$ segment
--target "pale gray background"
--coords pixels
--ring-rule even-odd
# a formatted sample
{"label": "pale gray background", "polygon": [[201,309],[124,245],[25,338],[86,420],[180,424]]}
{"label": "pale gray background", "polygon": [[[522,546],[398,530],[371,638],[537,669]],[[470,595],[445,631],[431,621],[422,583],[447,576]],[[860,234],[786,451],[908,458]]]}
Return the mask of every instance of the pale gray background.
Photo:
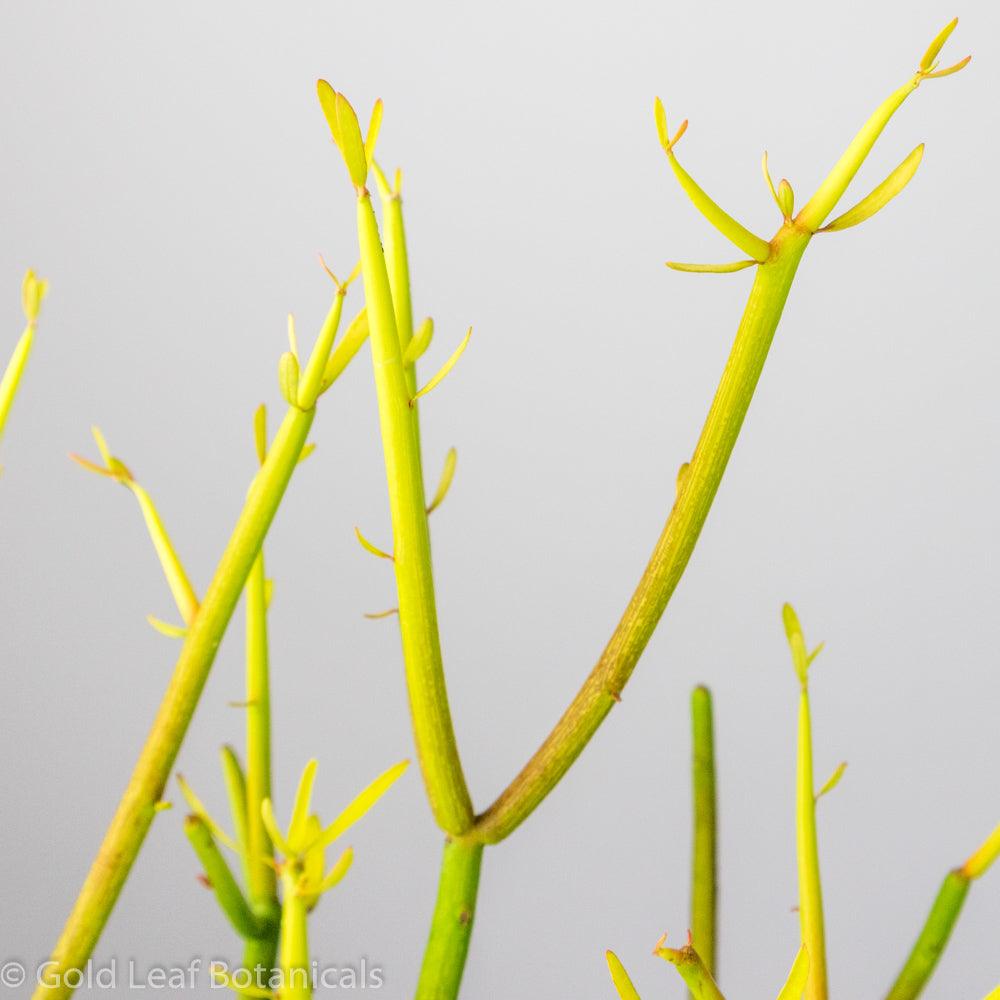
{"label": "pale gray background", "polygon": [[[477,806],[486,805],[537,745],[591,665],[630,592],[672,500],[675,471],[691,450],[752,277],[696,277],[667,272],[664,259],[729,260],[735,252],[698,217],[670,177],[652,125],[652,95],[662,94],[673,122],[691,118],[682,159],[721,202],[766,236],[778,221],[758,172],[761,149],[805,198],[876,103],[911,73],[931,35],[956,11],[964,18],[944,58],[976,53],[967,73],[922,87],[890,127],[851,194],[861,196],[922,139],[925,161],[907,193],[865,229],[816,240],[801,270],[742,439],[692,565],[622,704],[557,792],[509,842],[487,853],[466,998],[610,998],[603,949],[617,948],[645,997],[683,995],[674,973],[648,955],[662,929],[681,940],[687,923],[689,688],[703,679],[717,692],[722,830],[721,976],[734,998],[774,995],[796,947],[792,806],[795,687],[778,615],[782,600],[796,602],[811,641],[828,640],[814,683],[819,770],[849,759],[847,779],[821,811],[833,989],[840,998],[880,997],[912,940],[940,879],[1000,820],[997,621],[996,229],[998,22],[995,3],[899,3],[355,4],[5,4],[0,27],[0,299],[5,353],[20,329],[19,282],[28,263],[52,280],[37,349],[3,443],[0,542],[3,672],[0,951],[34,961],[50,948],[93,854],[168,677],[178,647],[149,630],[144,615],[173,613],[131,496],[67,462],[68,450],[94,454],[87,427],[96,421],[154,495],[200,590],[207,581],[253,473],[250,414],[261,398],[277,407],[276,365],[290,308],[308,340],[330,298],[315,250],[346,272],[356,257],[351,193],[313,96],[316,76],[327,76],[364,108],[386,99],[381,160],[404,165],[416,308],[438,323],[429,370],[474,323],[472,348],[423,410],[429,478],[451,443],[461,454],[454,491],[433,522],[442,629],[457,732]],[[321,758],[317,803],[327,816],[379,769],[412,751],[395,628],[360,616],[393,603],[390,570],[357,548],[352,525],[383,542],[389,533],[369,366],[366,353],[322,405],[315,456],[297,477],[269,540],[279,812],[306,758]],[[382,963],[392,999],[411,993],[433,898],[440,842],[414,771],[354,836],[356,871],[316,914],[313,943],[321,960]],[[236,956],[233,935],[202,888],[176,811],[159,818],[101,943],[98,957],[175,965],[196,954]],[[179,762],[206,800],[224,810],[216,746],[241,737],[241,614],[221,653]],[[1000,979],[1000,871],[977,885],[929,997],[977,1000]]]}

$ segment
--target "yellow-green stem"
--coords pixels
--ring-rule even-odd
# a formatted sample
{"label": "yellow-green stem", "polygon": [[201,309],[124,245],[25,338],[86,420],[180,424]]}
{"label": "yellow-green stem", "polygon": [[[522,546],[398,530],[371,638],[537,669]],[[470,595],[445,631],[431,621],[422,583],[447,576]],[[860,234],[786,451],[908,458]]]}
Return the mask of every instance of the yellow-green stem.
{"label": "yellow-green stem", "polygon": [[692,693],[691,704],[692,726],[692,776],[694,827],[693,836],[691,899],[691,925],[692,943],[712,976],[717,976],[716,955],[717,877],[716,773],[715,768],[712,695],[706,687],[698,686]]}
{"label": "yellow-green stem", "polygon": [[478,820],[470,836],[487,844],[503,840],[538,806],[576,759],[619,698],[683,573],[703,527],[743,423],[799,263],[812,234],[786,225],[775,238],[771,260],[760,265],[722,377],[690,463],[679,477],[676,500],[639,583],[605,650],[566,712],[528,764]]}
{"label": "yellow-green stem", "polygon": [[308,935],[308,917],[306,901],[297,891],[299,879],[302,873],[300,861],[290,859],[285,862],[285,869],[282,874],[283,896],[279,953],[280,986],[278,991],[282,1000],[308,1000],[312,997]]}
{"label": "yellow-green stem", "polygon": [[442,859],[437,898],[416,993],[415,1000],[455,1000],[458,996],[473,927],[483,850],[483,845],[446,841]]}
{"label": "yellow-green stem", "polygon": [[269,938],[248,948],[243,960],[247,967],[273,964],[279,920],[276,873],[271,863],[273,849],[262,819],[261,809],[264,799],[271,799],[271,719],[267,619],[267,590],[263,547],[252,564],[245,590],[246,613],[246,799],[247,833],[246,840],[248,891],[251,905],[261,921],[272,929]]}
{"label": "yellow-green stem", "polygon": [[67,971],[81,969],[87,962],[142,845],[223,636],[244,585],[299,458],[315,413],[291,407],[247,496],[247,500],[201,604],[194,617],[164,697],[128,785],[50,960],[49,973],[55,986],[40,985],[35,992],[36,1000],[61,1000],[74,992],[66,982]]}
{"label": "yellow-green stem", "polygon": [[451,835],[462,835],[472,824],[473,811],[455,739],[448,702],[439,637],[426,506],[415,410],[403,365],[391,290],[377,223],[368,191],[361,191],[357,205],[359,240],[393,532],[393,553],[402,644],[416,748],[431,808],[440,827]]}
{"label": "yellow-green stem", "polygon": [[803,676],[801,683],[798,726],[798,743],[796,793],[796,832],[799,885],[799,907],[802,941],[809,956],[809,972],[804,1000],[827,1000],[827,972],[824,922],[816,821],[816,802],[813,765],[810,705],[806,681]]}

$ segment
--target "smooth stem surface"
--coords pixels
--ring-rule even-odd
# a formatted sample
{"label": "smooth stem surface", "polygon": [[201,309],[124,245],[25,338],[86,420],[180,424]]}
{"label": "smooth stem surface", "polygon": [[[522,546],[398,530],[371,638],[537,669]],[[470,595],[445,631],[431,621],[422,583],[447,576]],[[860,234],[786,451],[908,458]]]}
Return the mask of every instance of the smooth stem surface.
{"label": "smooth stem surface", "polygon": [[467,844],[448,840],[445,844],[441,867],[437,899],[414,1000],[455,1000],[458,995],[472,932],[482,857],[483,845]]}
{"label": "smooth stem surface", "polygon": [[252,939],[261,935],[262,930],[228,865],[215,842],[211,832],[199,817],[193,815],[186,818],[184,829],[201,863],[210,886],[216,897],[222,910],[240,936],[245,939]]}
{"label": "smooth stem surface", "polygon": [[969,889],[970,880],[958,869],[949,873],[945,878],[919,936],[909,956],[887,996],[887,1000],[913,1000],[921,994],[932,974],[945,947],[960,913]]}
{"label": "smooth stem surface", "polygon": [[998,825],[982,844],[969,857],[963,865],[946,876],[919,936],[897,979],[887,996],[887,1000],[911,1000],[919,996],[934,971],[960,913],[971,882],[980,877],[995,863],[1000,853],[1000,825]]}
{"label": "smooth stem surface", "polygon": [[797,268],[811,234],[787,226],[775,237],[773,260],[760,265],[733,346],[694,454],[679,480],[676,501],[633,596],[607,646],[579,692],[543,744],[510,785],[479,818],[471,835],[484,843],[496,843],[510,834],[543,800],[570,767],[618,700],[686,567],[705,522],[746,415]]}
{"label": "smooth stem surface", "polygon": [[93,950],[153,820],[155,805],[160,799],[228,623],[305,444],[315,412],[290,408],[261,469],[257,474],[235,528],[186,637],[167,690],[122,799],[52,955],[51,973],[55,986],[40,985],[35,992],[36,999],[60,1000],[74,991],[64,983],[66,971],[83,968]]}
{"label": "smooth stem surface", "polygon": [[713,709],[711,693],[706,687],[699,686],[693,690],[691,701],[692,729],[692,774],[694,823],[693,840],[691,898],[691,925],[692,942],[707,969],[716,976],[717,851],[716,778],[714,752]]}
{"label": "smooth stem surface", "polygon": [[799,910],[802,940],[809,956],[809,972],[804,1000],[826,1000],[828,992],[824,920],[818,849],[810,705],[806,681],[803,676],[799,704],[796,794],[796,837],[799,883]]}
{"label": "smooth stem surface", "polygon": [[301,862],[288,860],[282,875],[283,899],[281,921],[279,960],[281,982],[279,991],[281,1000],[309,1000],[312,996],[307,922],[308,918],[306,902],[297,890],[298,881],[302,874]]}
{"label": "smooth stem surface", "polygon": [[473,820],[473,811],[460,760],[448,703],[438,628],[426,504],[415,411],[403,365],[389,280],[376,219],[368,192],[362,188],[357,205],[358,229],[374,372],[393,531],[393,556],[397,587],[400,630],[415,743],[427,794],[435,819],[446,833],[457,836],[468,830]]}
{"label": "smooth stem surface", "polygon": [[246,800],[247,834],[246,838],[248,891],[251,904],[259,919],[270,928],[270,933],[247,949],[244,959],[246,967],[253,968],[258,964],[269,967],[273,965],[280,919],[276,872],[269,862],[274,851],[263,823],[261,810],[264,799],[271,799],[271,722],[267,617],[267,590],[263,547],[253,562],[245,589],[246,613]]}

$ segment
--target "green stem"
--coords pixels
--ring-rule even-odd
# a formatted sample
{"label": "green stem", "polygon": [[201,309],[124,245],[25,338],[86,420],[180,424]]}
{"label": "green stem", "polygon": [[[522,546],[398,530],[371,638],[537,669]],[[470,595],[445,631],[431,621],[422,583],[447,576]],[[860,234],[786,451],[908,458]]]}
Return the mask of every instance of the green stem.
{"label": "green stem", "polygon": [[51,958],[50,973],[54,986],[39,985],[35,993],[36,1000],[61,1000],[74,992],[65,982],[67,971],[81,969],[90,956],[145,838],[223,636],[258,552],[301,454],[315,411],[290,408],[251,490],[208,589],[190,627],[164,697],[128,785]]}
{"label": "green stem", "polygon": [[919,936],[909,956],[887,996],[887,1000],[913,1000],[920,995],[929,980],[948,941],[962,908],[970,886],[970,880],[959,868],[946,876]]}
{"label": "green stem", "polygon": [[481,844],[470,844],[446,840],[442,860],[437,899],[414,1000],[455,1000],[458,995],[473,927],[483,848]]}
{"label": "green stem", "polygon": [[522,771],[478,819],[471,836],[485,843],[502,841],[540,804],[577,758],[615,704],[634,669],[686,567],[705,522],[746,415],[797,268],[811,234],[787,225],[775,236],[771,260],[760,265],[733,346],[692,459],[679,477],[676,501],[633,596],[602,655],[561,719]]}
{"label": "green stem", "polygon": [[254,911],[271,932],[260,941],[249,942],[244,957],[245,966],[253,970],[258,964],[270,969],[273,965],[276,951],[280,912],[275,869],[269,862],[274,851],[263,823],[261,808],[264,800],[271,798],[271,717],[267,620],[267,590],[263,547],[252,564],[246,587],[246,745],[247,749],[246,798],[247,832],[246,841],[248,892]]}
{"label": "green stem", "polygon": [[240,936],[245,939],[253,939],[261,936],[263,930],[219,849],[209,829],[198,816],[192,815],[185,818],[184,829],[202,865],[210,886],[216,897],[222,910]]}
{"label": "green stem", "polygon": [[810,706],[806,680],[803,673],[801,683],[798,729],[798,760],[796,786],[796,824],[799,885],[799,908],[802,940],[809,957],[809,971],[804,1000],[826,1000],[828,991],[824,920],[816,822],[816,798],[814,781]]}
{"label": "green stem", "polygon": [[971,882],[983,875],[996,861],[1000,853],[1000,824],[960,867],[952,871],[946,876],[920,934],[896,981],[887,996],[887,1000],[914,1000],[922,991],[934,970],[959,916]]}
{"label": "green stem", "polygon": [[306,902],[297,889],[302,873],[301,861],[289,859],[285,863],[282,879],[283,893],[279,956],[281,983],[279,989],[281,1000],[309,1000],[312,996],[310,973],[310,960],[308,940],[308,912]]}
{"label": "green stem", "polygon": [[440,827],[456,837],[468,830],[473,820],[473,811],[458,752],[448,702],[438,628],[427,515],[415,409],[404,370],[391,290],[378,228],[369,193],[362,188],[357,203],[358,229],[372,354],[393,531],[393,553],[403,654],[416,748],[431,808]]}
{"label": "green stem", "polygon": [[712,695],[706,687],[700,686],[692,692],[691,704],[693,745],[692,770],[694,826],[692,868],[691,922],[692,942],[707,969],[716,976],[717,859],[716,773],[715,769]]}

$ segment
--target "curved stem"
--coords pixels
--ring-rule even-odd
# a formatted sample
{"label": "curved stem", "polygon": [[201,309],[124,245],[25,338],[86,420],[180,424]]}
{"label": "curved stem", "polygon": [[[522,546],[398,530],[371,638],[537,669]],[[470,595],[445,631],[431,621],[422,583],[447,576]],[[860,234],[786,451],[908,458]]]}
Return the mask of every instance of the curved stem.
{"label": "curved stem", "polygon": [[473,811],[458,752],[448,702],[438,628],[427,515],[415,409],[404,369],[388,275],[377,223],[368,191],[362,189],[356,207],[372,354],[393,532],[393,553],[403,654],[416,748],[431,808],[438,823],[447,834],[461,835],[472,825]]}
{"label": "curved stem", "polygon": [[49,972],[55,985],[40,984],[35,993],[36,1000],[61,1000],[74,992],[66,983],[66,972],[83,967],[91,954],[145,838],[223,636],[251,568],[301,454],[315,412],[290,408],[262,467],[258,473],[236,525],[186,637],[167,690],[125,792],[53,953]]}
{"label": "curved stem", "polygon": [[760,265],[732,349],[692,459],[679,475],[676,501],[635,592],[602,655],[561,719],[521,772],[479,818],[469,836],[481,842],[494,843],[504,839],[539,805],[570,767],[619,698],[686,567],[705,522],[746,415],[795,274],[811,235],[793,226],[785,226],[775,238],[772,260]]}
{"label": "curved stem", "polygon": [[483,846],[447,840],[443,852],[437,899],[414,1000],[455,1000],[458,995],[472,932],[481,865]]}

